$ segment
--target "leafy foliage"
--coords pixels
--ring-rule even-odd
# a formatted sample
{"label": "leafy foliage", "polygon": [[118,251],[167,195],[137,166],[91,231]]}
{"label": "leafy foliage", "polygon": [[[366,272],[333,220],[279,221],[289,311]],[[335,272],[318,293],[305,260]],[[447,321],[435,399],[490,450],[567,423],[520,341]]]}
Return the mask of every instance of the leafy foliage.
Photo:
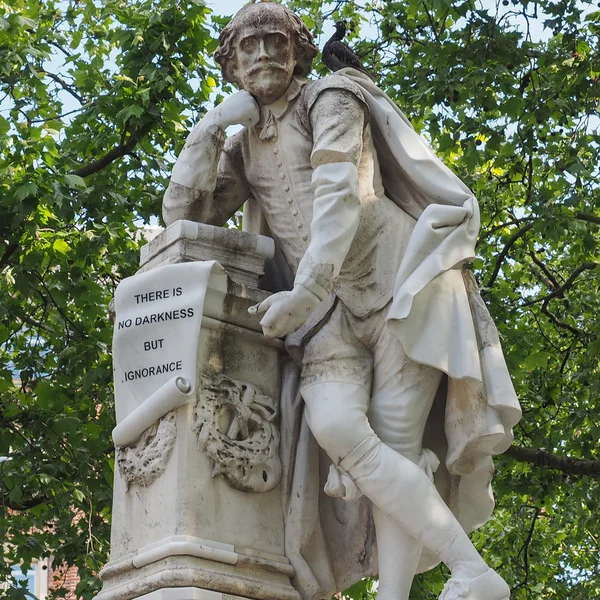
{"label": "leafy foliage", "polygon": [[[0,580],[7,579],[9,565],[53,554],[55,564],[77,565],[81,579],[77,594],[89,599],[100,586],[95,574],[107,560],[110,520],[113,455],[110,433],[114,425],[108,303],[120,279],[136,271],[138,244],[133,235],[139,223],[158,213],[169,168],[163,161],[182,146],[187,126],[191,125],[215,85],[208,58],[217,45],[208,27],[208,9],[195,2],[137,0],[133,2],[81,0],[69,2],[14,2],[0,5],[0,87],[1,91],[0,142],[0,340],[4,366],[0,372],[0,455],[7,458],[0,463],[3,512],[1,539],[10,540],[1,563]],[[20,598],[23,592],[13,589],[9,595]]]}
{"label": "leafy foliage", "polygon": [[[132,231],[158,213],[169,169],[165,161],[179,150],[187,130],[203,110],[217,79],[210,60],[217,30],[204,5],[187,0],[80,1],[14,0],[0,6],[0,343],[4,366],[0,372],[0,489],[3,511],[2,538],[11,540],[0,566],[0,579],[8,578],[9,565],[46,555],[80,568],[79,595],[90,599],[99,587],[94,574],[107,559],[112,469],[113,414],[107,304],[120,279],[135,272],[138,246]],[[324,30],[325,17],[349,19],[356,27],[348,42],[438,153],[476,193],[482,209],[482,234],[474,267],[485,298],[498,325],[525,416],[516,432],[516,444],[566,457],[599,461],[600,426],[598,228],[600,224],[598,101],[600,11],[585,2],[569,0],[507,0],[485,7],[471,0],[412,0],[377,2],[294,0],[289,1],[316,34]],[[516,599],[587,600],[600,596],[600,532],[597,526],[599,478],[573,475],[574,470],[542,468],[515,451],[498,458],[494,485],[498,507],[489,523],[472,537],[489,563],[505,575]],[[412,597],[417,600],[437,599],[445,576],[441,567],[416,579]],[[376,586],[367,580],[346,592],[352,598],[373,598]],[[24,595],[15,586],[7,594],[17,599]],[[533,32],[545,23],[543,35]]]}

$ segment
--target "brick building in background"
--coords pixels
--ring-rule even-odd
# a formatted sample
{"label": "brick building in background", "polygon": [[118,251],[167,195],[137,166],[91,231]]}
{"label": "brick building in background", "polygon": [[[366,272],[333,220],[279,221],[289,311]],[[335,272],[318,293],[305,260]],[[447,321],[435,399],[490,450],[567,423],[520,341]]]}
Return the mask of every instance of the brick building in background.
{"label": "brick building in background", "polygon": [[[75,591],[79,578],[76,567],[65,568],[53,565],[51,560],[45,559],[33,562],[30,569],[24,574],[20,566],[13,566],[12,571],[13,576],[18,582],[26,581],[26,585],[27,591],[34,595],[38,600],[46,600],[49,591],[61,589],[62,591],[60,597],[66,600],[76,600]],[[3,588],[0,583],[0,590]]]}
{"label": "brick building in background", "polygon": [[[73,566],[68,568],[51,565],[47,571],[48,573],[48,589],[53,590],[59,589],[67,590],[60,595],[65,600],[76,600],[75,591],[76,587],[80,580],[78,573],[77,567]],[[38,598],[38,600],[44,600],[46,599]]]}

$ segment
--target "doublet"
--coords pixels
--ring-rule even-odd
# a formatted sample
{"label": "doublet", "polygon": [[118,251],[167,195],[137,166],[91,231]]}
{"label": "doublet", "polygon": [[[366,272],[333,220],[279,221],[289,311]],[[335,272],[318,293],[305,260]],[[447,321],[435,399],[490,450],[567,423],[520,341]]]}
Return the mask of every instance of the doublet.
{"label": "doublet", "polygon": [[[258,204],[270,231],[298,282],[323,297],[333,292],[355,316],[364,316],[382,308],[392,299],[394,281],[414,220],[385,196],[370,127],[368,108],[357,85],[343,77],[331,75],[317,81],[295,78],[284,96],[270,106],[261,107],[261,119],[255,127],[246,128],[226,140],[223,131],[216,127],[204,128],[199,123],[196,138],[188,142],[189,149],[195,152],[197,174],[193,188],[171,182],[164,201],[167,215],[173,206],[188,206],[189,218],[221,226],[245,202]],[[339,178],[345,177],[344,164],[352,163],[358,171],[360,212],[354,230],[346,231],[343,219],[336,220],[335,215],[343,213],[344,203],[354,200],[332,190],[324,215],[317,218],[313,209],[315,200],[312,177],[315,169],[326,163],[339,163]],[[337,248],[348,236],[353,236],[348,252]]]}

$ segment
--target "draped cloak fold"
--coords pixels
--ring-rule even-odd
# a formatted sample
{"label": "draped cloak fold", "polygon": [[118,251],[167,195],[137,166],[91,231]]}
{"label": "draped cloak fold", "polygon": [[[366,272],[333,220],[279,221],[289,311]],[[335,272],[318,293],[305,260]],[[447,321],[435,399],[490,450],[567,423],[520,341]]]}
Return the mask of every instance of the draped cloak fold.
{"label": "draped cloak fold", "polygon": [[[368,77],[353,69],[337,71],[358,85],[370,109],[370,123],[387,197],[417,221],[396,277],[392,303],[387,317],[408,356],[417,362],[433,366],[445,373],[426,427],[424,446],[436,453],[442,463],[433,477],[436,487],[467,533],[486,523],[494,507],[491,481],[494,469],[491,455],[504,452],[512,442],[512,429],[520,419],[521,410],[509,376],[496,329],[473,278],[463,265],[474,258],[480,213],[474,195],[455,174],[438,159],[394,103]],[[303,415],[303,403],[298,390],[300,368],[291,361],[284,366],[281,402],[281,456],[284,467],[282,485],[286,554],[296,572],[294,584],[305,600],[328,598],[365,576],[377,574],[377,556],[374,524],[369,501],[364,497],[352,503],[327,496],[323,490],[331,461],[317,445]],[[264,233],[264,219],[247,202],[243,221],[247,230]],[[424,549],[419,565],[419,572],[434,567],[440,559]],[[322,303],[320,321],[325,320],[331,305]]]}

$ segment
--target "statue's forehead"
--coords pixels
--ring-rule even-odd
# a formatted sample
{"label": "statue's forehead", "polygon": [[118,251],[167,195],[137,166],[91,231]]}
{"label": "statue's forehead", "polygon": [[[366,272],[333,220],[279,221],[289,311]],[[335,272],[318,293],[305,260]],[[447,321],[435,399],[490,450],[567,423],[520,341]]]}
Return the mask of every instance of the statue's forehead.
{"label": "statue's forehead", "polygon": [[250,24],[243,26],[239,29],[238,36],[240,40],[250,37],[261,37],[275,33],[280,33],[287,34],[286,28],[285,28],[283,23],[271,23],[262,25]]}

